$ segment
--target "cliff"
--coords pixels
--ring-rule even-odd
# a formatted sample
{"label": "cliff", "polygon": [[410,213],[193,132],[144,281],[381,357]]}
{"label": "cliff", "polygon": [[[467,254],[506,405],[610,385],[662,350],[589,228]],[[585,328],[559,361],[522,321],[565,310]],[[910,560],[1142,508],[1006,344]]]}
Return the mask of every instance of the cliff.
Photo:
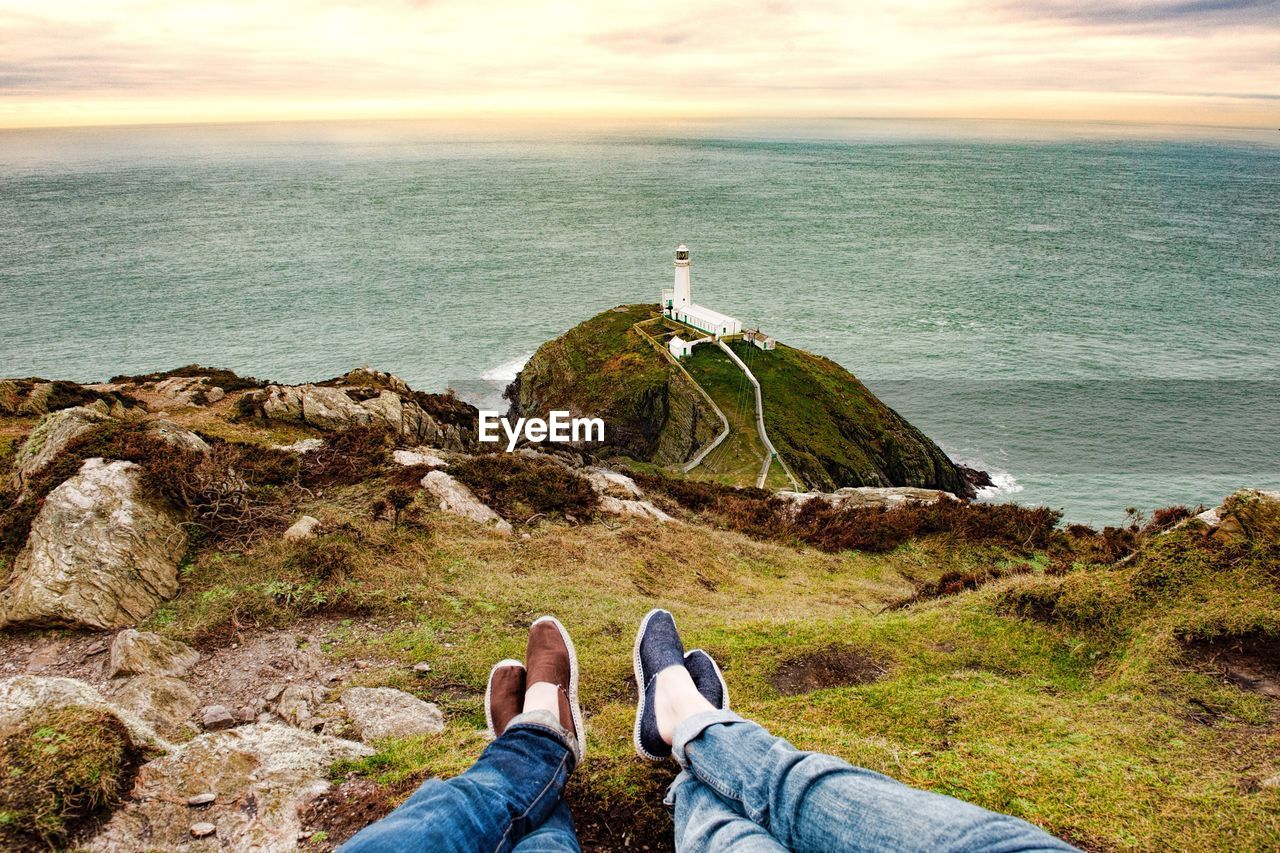
{"label": "cliff", "polygon": [[[687,462],[720,430],[718,417],[681,371],[664,358],[633,325],[657,317],[653,305],[629,305],[601,313],[540,347],[509,390],[514,415],[543,416],[552,408],[605,418],[606,444],[592,449],[602,455],[615,454],[665,466]],[[761,382],[767,432],[786,463],[806,488],[828,491],[847,486],[908,486],[940,489],[968,497],[975,494],[963,471],[935,443],[881,401],[854,376],[829,359],[782,345],[767,353],[740,341],[731,345]],[[685,364],[690,374],[725,409],[751,405],[743,373],[716,347],[699,346]],[[754,427],[751,412],[729,411],[730,421],[749,434]],[[649,331],[661,343],[675,331],[659,321]],[[742,468],[743,486],[753,483],[755,465]]]}

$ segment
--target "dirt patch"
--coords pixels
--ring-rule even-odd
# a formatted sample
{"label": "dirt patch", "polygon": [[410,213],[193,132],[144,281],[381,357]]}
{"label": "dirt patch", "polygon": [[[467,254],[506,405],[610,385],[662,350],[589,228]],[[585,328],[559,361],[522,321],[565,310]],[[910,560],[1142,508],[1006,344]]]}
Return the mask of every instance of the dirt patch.
{"label": "dirt patch", "polygon": [[783,695],[799,695],[825,688],[860,685],[878,681],[888,673],[888,667],[865,653],[857,650],[841,647],[829,647],[818,651],[785,661],[777,669],[769,678],[770,684]]}
{"label": "dirt patch", "polygon": [[1186,644],[1187,653],[1199,662],[1203,668],[1243,689],[1280,701],[1280,636],[1256,631],[1243,635],[1196,641]]}
{"label": "dirt patch", "polygon": [[365,779],[353,778],[333,787],[310,802],[299,814],[305,842],[300,847],[305,850],[326,851],[335,849],[366,826],[388,814],[422,783],[420,778],[407,779],[392,785],[386,785]]}
{"label": "dirt patch", "polygon": [[639,768],[633,772],[631,792],[621,797],[602,795],[589,778],[571,778],[565,793],[581,848],[586,853],[603,853],[622,850],[651,851],[674,851],[674,830],[671,816],[661,801],[673,777],[671,768]]}

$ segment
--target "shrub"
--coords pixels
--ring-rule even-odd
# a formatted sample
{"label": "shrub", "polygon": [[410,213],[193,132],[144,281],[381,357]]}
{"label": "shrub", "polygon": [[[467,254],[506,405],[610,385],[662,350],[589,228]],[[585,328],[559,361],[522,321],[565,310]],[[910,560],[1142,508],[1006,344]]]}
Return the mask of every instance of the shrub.
{"label": "shrub", "polygon": [[127,789],[139,759],[120,720],[107,713],[84,708],[68,707],[33,711],[20,727],[0,740],[0,844],[9,849],[28,848],[35,839],[51,847],[62,847],[72,831],[85,819],[117,802]]}
{"label": "shrub", "polygon": [[352,572],[355,566],[358,550],[348,538],[339,534],[324,534],[308,539],[302,540],[296,543],[290,561],[292,566],[305,574],[308,578],[323,582],[332,579],[342,579]]}
{"label": "shrub", "polygon": [[552,461],[505,454],[487,454],[455,462],[450,469],[451,474],[470,488],[476,495],[504,518],[513,523],[520,523],[542,514],[586,519],[593,515],[600,501],[588,480]]}
{"label": "shrub", "polygon": [[384,424],[351,427],[335,433],[328,438],[322,448],[306,454],[302,469],[302,482],[309,487],[348,485],[362,480],[377,472],[386,465],[389,451],[395,445],[396,435]]}
{"label": "shrub", "polygon": [[116,383],[126,382],[136,384],[156,382],[170,378],[204,377],[208,387],[216,386],[228,393],[235,391],[265,387],[268,382],[251,377],[242,377],[228,369],[204,367],[197,364],[193,364],[171,370],[138,375],[123,375],[112,377],[111,382]]}

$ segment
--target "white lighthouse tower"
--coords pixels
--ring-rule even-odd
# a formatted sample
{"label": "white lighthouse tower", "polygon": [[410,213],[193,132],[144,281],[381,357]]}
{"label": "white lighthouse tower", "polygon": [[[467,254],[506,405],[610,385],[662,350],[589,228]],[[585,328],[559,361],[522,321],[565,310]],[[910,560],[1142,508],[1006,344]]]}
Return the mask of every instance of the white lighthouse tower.
{"label": "white lighthouse tower", "polygon": [[672,319],[694,327],[715,338],[727,335],[741,334],[741,325],[738,320],[692,302],[690,276],[690,254],[686,245],[682,244],[676,250],[675,257],[674,288],[662,290],[660,294],[660,306],[663,314]]}
{"label": "white lighthouse tower", "polygon": [[682,244],[676,249],[674,266],[675,268],[672,307],[682,309],[688,306],[691,302],[690,265],[689,251],[686,245]]}

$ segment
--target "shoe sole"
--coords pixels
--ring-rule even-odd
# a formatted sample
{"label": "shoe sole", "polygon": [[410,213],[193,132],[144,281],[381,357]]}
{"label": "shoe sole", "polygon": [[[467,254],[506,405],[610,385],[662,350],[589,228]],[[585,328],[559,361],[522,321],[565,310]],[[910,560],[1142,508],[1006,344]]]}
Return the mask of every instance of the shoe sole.
{"label": "shoe sole", "polygon": [[657,614],[664,613],[671,617],[674,624],[674,617],[670,612],[663,609],[657,608],[649,612],[643,619],[637,632],[633,648],[633,667],[637,688],[638,696],[637,711],[633,731],[633,745],[638,755],[644,760],[655,763],[666,761],[666,756],[656,756],[651,754],[642,746],[641,733],[641,722],[646,710],[646,697],[647,693],[640,653],[641,644],[650,619]]}
{"label": "shoe sole", "polygon": [[562,624],[554,617],[549,615],[541,617],[533,622],[531,627],[545,621],[551,622],[557,629],[567,649],[570,663],[570,684],[568,690],[571,714],[574,723],[575,737],[579,747],[578,762],[579,766],[586,757],[586,744],[585,727],[578,698],[579,676],[578,660],[575,647],[569,634]]}
{"label": "shoe sole", "polygon": [[514,659],[505,659],[492,666],[484,695],[484,706],[488,737],[491,741],[498,736],[495,730],[492,713],[491,702],[494,675],[498,669],[510,666],[514,666],[524,670],[525,668],[522,662]]}
{"label": "shoe sole", "polygon": [[721,670],[713,656],[701,649],[694,649],[685,654],[684,659],[687,661],[690,656],[697,652],[701,653],[711,662],[722,690],[723,704],[718,710],[730,710],[730,706],[729,691]]}

